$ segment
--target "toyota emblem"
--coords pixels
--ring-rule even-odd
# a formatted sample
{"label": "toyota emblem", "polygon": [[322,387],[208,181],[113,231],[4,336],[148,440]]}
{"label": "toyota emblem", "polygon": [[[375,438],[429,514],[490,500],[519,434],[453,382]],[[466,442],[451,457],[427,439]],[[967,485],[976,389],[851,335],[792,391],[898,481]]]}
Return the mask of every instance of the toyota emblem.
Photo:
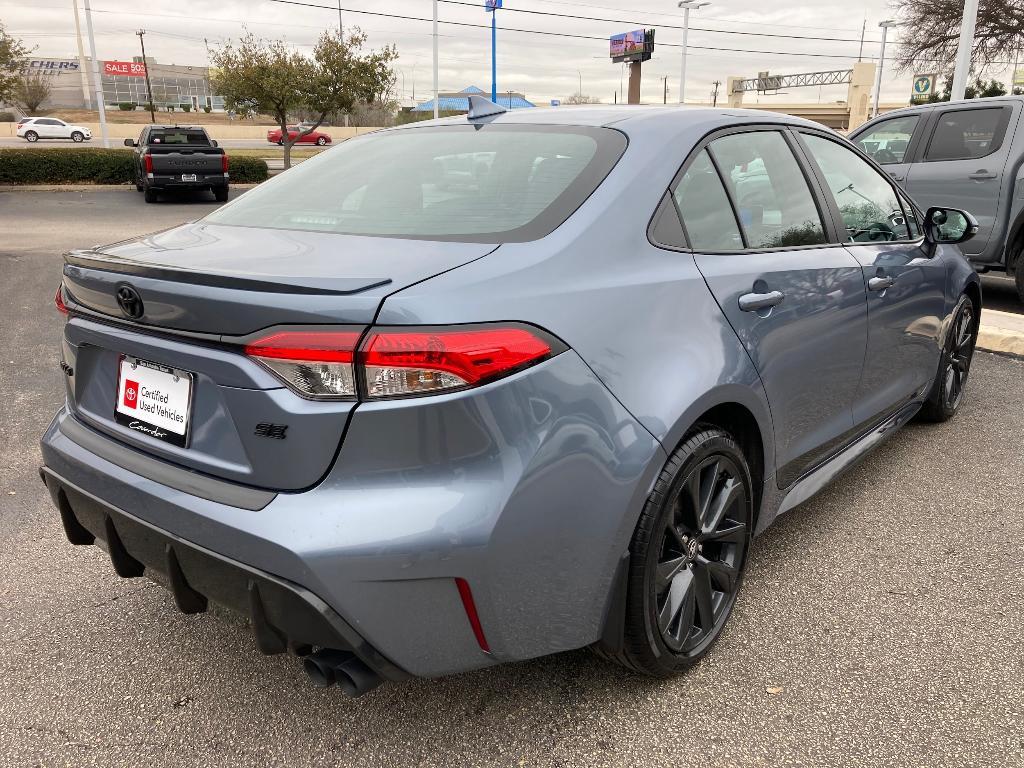
{"label": "toyota emblem", "polygon": [[144,313],[144,306],[141,297],[136,289],[130,285],[123,284],[117,287],[116,296],[118,305],[125,316],[134,319],[140,318]]}

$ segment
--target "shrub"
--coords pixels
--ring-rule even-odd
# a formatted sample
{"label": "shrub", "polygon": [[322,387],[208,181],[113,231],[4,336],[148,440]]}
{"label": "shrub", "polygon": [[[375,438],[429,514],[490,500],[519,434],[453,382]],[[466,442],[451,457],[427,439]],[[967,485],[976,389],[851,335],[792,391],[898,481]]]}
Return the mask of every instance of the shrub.
{"label": "shrub", "polygon": [[170,112],[174,112],[175,108],[175,106],[173,105],[167,105],[167,112],[172,113]]}
{"label": "shrub", "polygon": [[144,106],[145,111],[150,111],[150,112],[154,111],[154,105],[151,103],[146,103]]}
{"label": "shrub", "polygon": [[[133,152],[123,149],[77,148],[59,149],[31,149],[0,149],[0,184],[68,184],[75,183],[98,184],[129,184],[132,180]],[[230,174],[232,183],[257,183],[268,179],[268,167],[264,160],[251,157],[235,157],[230,159]]]}
{"label": "shrub", "polygon": [[17,117],[13,112],[5,111],[0,111],[0,122],[17,122]]}
{"label": "shrub", "polygon": [[133,102],[119,102],[117,106],[122,111],[134,111],[136,108],[136,104]]}
{"label": "shrub", "polygon": [[267,180],[269,175],[267,163],[263,159],[245,156],[231,157],[229,152],[229,167],[230,179],[232,183],[257,183]]}
{"label": "shrub", "polygon": [[205,105],[203,108],[204,112],[208,114],[211,113],[212,109],[210,105]]}
{"label": "shrub", "polygon": [[187,113],[191,111],[191,104],[183,103],[179,105],[181,106],[180,107],[183,112]]}

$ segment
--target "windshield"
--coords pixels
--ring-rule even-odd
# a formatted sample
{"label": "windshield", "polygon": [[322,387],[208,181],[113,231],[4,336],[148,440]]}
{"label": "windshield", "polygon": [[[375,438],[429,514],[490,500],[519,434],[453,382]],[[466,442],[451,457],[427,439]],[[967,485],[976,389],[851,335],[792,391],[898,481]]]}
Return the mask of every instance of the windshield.
{"label": "windshield", "polygon": [[627,145],[624,135],[611,129],[569,126],[490,125],[456,125],[381,132],[350,140],[303,163],[209,215],[206,220],[218,224],[332,232],[359,235],[479,242],[519,242],[541,238],[562,223],[596,188],[618,160]]}

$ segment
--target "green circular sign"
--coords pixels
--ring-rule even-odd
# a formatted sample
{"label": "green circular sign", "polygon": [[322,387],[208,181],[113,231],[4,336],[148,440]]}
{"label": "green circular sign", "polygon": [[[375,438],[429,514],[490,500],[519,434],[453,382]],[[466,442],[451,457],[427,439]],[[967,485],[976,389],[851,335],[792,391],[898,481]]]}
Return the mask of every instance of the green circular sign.
{"label": "green circular sign", "polygon": [[929,77],[918,77],[914,83],[914,91],[918,94],[926,94],[930,92],[932,84],[932,79]]}

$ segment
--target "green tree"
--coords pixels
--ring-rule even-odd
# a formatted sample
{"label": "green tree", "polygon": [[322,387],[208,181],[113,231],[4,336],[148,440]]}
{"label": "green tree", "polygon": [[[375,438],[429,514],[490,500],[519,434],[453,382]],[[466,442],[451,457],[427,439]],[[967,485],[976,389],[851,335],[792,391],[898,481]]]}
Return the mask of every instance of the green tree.
{"label": "green tree", "polygon": [[[994,79],[984,80],[981,76],[977,76],[965,86],[965,99],[987,98],[1006,95],[1007,91],[1003,83]],[[929,99],[929,103],[944,102],[951,100],[953,78],[953,74],[946,74],[944,80],[944,88],[942,94],[934,93]]]}
{"label": "green tree", "polygon": [[[344,36],[331,32],[322,33],[311,56],[304,55],[280,40],[265,40],[248,33],[236,43],[230,42],[211,54],[214,71],[211,80],[214,90],[224,98],[226,107],[245,117],[255,113],[271,115],[281,130],[284,141],[284,168],[290,167],[292,146],[302,137],[316,129],[330,113],[349,113],[358,102],[370,104],[386,99],[396,80],[391,64],[397,57],[397,51],[390,45],[379,51],[361,52],[368,37],[356,27]],[[288,127],[290,119],[301,113],[314,115],[293,138],[289,138]]]}
{"label": "green tree", "polygon": [[24,67],[24,58],[28,55],[29,51],[19,39],[13,37],[7,33],[1,21],[0,23],[0,103],[11,102],[14,91],[21,77],[21,73]]}
{"label": "green tree", "polygon": [[[955,60],[965,0],[895,0],[894,5],[899,20],[903,23],[901,41],[896,57],[897,67],[903,71],[935,71],[937,66],[943,69],[952,65]],[[1014,53],[1024,47],[1024,3],[1019,0],[980,0],[971,61],[974,69],[981,72],[999,61],[1012,60]]]}
{"label": "green tree", "polygon": [[35,73],[26,73],[19,77],[15,85],[10,101],[23,110],[26,114],[34,115],[51,95],[51,85],[50,78],[42,73]]}

